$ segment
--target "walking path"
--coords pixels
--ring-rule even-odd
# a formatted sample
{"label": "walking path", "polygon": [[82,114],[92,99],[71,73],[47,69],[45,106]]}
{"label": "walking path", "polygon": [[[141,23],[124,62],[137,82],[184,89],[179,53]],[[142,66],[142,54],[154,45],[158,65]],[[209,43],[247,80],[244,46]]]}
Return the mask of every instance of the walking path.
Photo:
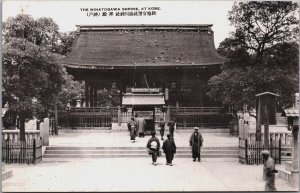
{"label": "walking path", "polygon": [[[237,160],[219,159],[204,159],[200,162],[192,162],[192,159],[184,158],[176,158],[175,154],[174,166],[167,166],[163,157],[158,158],[158,165],[153,167],[151,157],[147,158],[126,158],[74,159],[64,162],[45,162],[34,165],[6,164],[5,169],[13,169],[13,177],[2,182],[2,191],[7,192],[12,191],[16,192],[51,191],[123,191],[127,192],[132,191],[264,191],[264,182],[262,179],[262,165],[241,165]],[[141,147],[145,147],[147,141],[150,136],[143,138],[137,138],[137,143],[130,143],[128,132],[116,132],[91,131],[83,133],[61,133],[57,136],[50,136],[50,146],[85,146],[122,147],[126,146]],[[238,138],[230,136],[228,133],[203,133],[204,142],[204,146],[229,146],[238,147]],[[188,146],[188,142],[190,133],[176,133],[174,138],[178,147],[183,146]],[[286,181],[276,178],[277,191],[296,191],[297,189],[290,187]],[[276,165],[277,169],[284,165]]]}
{"label": "walking path", "polygon": [[[130,143],[130,137],[128,132],[112,132],[108,131],[104,132],[105,131],[90,130],[92,131],[82,133],[78,132],[68,133],[61,133],[57,136],[50,136],[50,146],[83,146],[112,147],[145,147],[150,136],[146,134],[145,138],[141,138],[137,137],[135,143]],[[223,147],[221,146],[230,147],[238,147],[238,137],[234,137],[227,133],[202,133],[204,140],[204,146],[217,147]],[[189,140],[191,133],[175,133],[174,136],[176,146],[180,147],[184,147],[189,146]],[[158,131],[156,136],[160,139]],[[166,133],[164,138],[166,140]]]}
{"label": "walking path", "polygon": [[[17,192],[48,191],[98,191],[176,191],[264,191],[264,182],[262,179],[262,165],[242,165],[237,162],[213,161],[208,159],[201,162],[192,162],[192,160],[183,158],[179,159],[174,158],[174,166],[167,166],[164,159],[158,158],[158,166],[152,166],[150,156],[149,159],[143,158],[131,159],[118,158],[110,159],[76,160],[70,162],[58,163],[44,163],[30,166],[24,165],[10,164],[6,165],[6,169],[13,169],[13,176],[2,183],[2,191],[6,192],[13,191]],[[297,191],[291,187],[283,179],[276,178],[277,191]]]}

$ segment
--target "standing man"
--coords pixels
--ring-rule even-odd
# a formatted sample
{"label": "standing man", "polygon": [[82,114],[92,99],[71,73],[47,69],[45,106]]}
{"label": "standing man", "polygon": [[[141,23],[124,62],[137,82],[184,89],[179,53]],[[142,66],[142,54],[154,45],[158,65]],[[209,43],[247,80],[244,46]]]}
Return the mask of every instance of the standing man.
{"label": "standing man", "polygon": [[135,120],[133,119],[135,118],[131,118],[131,120],[128,125],[128,126],[130,129],[130,138],[132,143],[135,142],[136,133],[137,129],[137,124]]}
{"label": "standing man", "polygon": [[142,137],[144,137],[145,127],[145,119],[141,116],[143,115],[139,115],[138,119],[137,120],[139,135],[140,139]]}
{"label": "standing man", "polygon": [[164,123],[163,118],[161,118],[158,126],[159,126],[160,129],[159,132],[160,130],[161,140],[165,140],[163,139],[165,128],[165,121]]}
{"label": "standing man", "polygon": [[194,127],[194,131],[190,138],[189,142],[191,147],[192,147],[192,155],[194,163],[196,160],[196,158],[198,158],[198,162],[200,162],[201,158],[200,160],[200,154],[201,148],[203,144],[203,140],[204,141],[202,136],[198,131],[199,128],[198,127]]}
{"label": "standing man", "polygon": [[168,139],[164,141],[162,148],[164,152],[166,155],[166,165],[172,166],[173,165],[172,163],[173,157],[174,159],[174,155],[176,152],[176,146],[174,141],[171,137],[171,134],[167,134],[167,137]]}
{"label": "standing man", "polygon": [[265,150],[264,149],[261,153],[262,156],[264,161],[264,173],[266,174],[266,178],[265,191],[276,191],[275,182],[275,173],[279,172],[275,169],[275,162],[270,156],[270,155],[269,151]]}
{"label": "standing man", "polygon": [[171,118],[171,119],[168,123],[167,125],[169,126],[169,132],[171,135],[173,139],[174,137],[175,123],[173,120],[173,118]]}
{"label": "standing man", "polygon": [[146,147],[149,149],[149,154],[153,155],[152,156],[152,164],[156,166],[156,163],[159,151],[160,145],[159,139],[155,136],[156,134],[156,132],[154,131],[151,132],[152,137],[149,140]]}

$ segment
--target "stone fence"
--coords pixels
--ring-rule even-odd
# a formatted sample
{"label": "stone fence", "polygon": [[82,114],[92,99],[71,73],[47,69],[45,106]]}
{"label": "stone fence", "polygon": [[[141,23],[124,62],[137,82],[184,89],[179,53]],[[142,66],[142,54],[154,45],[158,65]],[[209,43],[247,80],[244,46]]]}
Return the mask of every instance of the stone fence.
{"label": "stone fence", "polygon": [[[42,145],[44,146],[48,146],[49,144],[49,120],[50,119],[46,118],[42,121],[44,122],[39,123],[39,126],[33,128],[39,128],[39,130],[35,129],[26,129],[25,127],[25,140],[41,139],[42,141]],[[2,130],[2,141],[8,140],[18,142],[16,141],[20,141],[20,130],[18,129],[16,130]]]}

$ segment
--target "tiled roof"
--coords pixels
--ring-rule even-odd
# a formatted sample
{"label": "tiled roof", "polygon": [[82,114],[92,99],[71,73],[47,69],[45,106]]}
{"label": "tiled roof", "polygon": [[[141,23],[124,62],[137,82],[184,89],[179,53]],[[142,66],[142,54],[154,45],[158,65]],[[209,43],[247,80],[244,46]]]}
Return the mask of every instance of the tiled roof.
{"label": "tiled roof", "polygon": [[210,29],[212,25],[130,25],[128,26],[78,26],[77,36],[73,45],[71,53],[61,60],[61,63],[72,68],[124,67],[157,66],[166,66],[164,67],[175,66],[181,67],[190,66],[201,66],[220,65],[226,60],[217,54],[214,45],[213,31]]}

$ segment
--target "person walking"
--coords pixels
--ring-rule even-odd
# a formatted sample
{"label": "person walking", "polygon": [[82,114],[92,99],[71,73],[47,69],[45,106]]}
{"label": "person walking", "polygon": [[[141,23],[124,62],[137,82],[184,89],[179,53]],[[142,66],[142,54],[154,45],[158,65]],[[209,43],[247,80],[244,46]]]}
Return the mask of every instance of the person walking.
{"label": "person walking", "polygon": [[130,139],[132,143],[135,142],[136,132],[137,128],[137,124],[135,120],[133,119],[135,118],[131,118],[131,120],[128,124],[128,126],[130,129]]}
{"label": "person walking", "polygon": [[139,115],[139,116],[137,120],[138,127],[139,135],[140,138],[145,136],[145,119],[141,116],[143,115]]}
{"label": "person walking", "polygon": [[275,173],[279,172],[275,169],[275,162],[270,156],[270,154],[268,150],[263,150],[261,153],[262,156],[264,161],[264,172],[266,176],[265,192],[266,191],[276,191],[275,182]]}
{"label": "person walking", "polygon": [[176,124],[173,120],[173,118],[171,118],[171,119],[168,123],[167,125],[169,126],[169,132],[171,135],[174,140],[174,136],[175,124]]}
{"label": "person walking", "polygon": [[167,134],[167,138],[164,142],[162,148],[163,150],[166,155],[166,165],[173,166],[172,162],[174,157],[174,155],[176,152],[176,146],[174,141],[171,136],[171,134]]}
{"label": "person walking", "polygon": [[161,140],[164,140],[163,136],[164,138],[165,125],[165,121],[164,123],[163,118],[161,118],[159,124],[158,125],[160,129],[159,131],[161,136]]}
{"label": "person walking", "polygon": [[199,132],[198,129],[199,129],[198,127],[194,127],[194,131],[191,136],[189,141],[190,145],[192,148],[192,155],[194,163],[196,160],[196,158],[198,158],[198,162],[202,161],[201,160],[200,156],[201,148],[203,144],[203,140],[204,141],[202,136]]}
{"label": "person walking", "polygon": [[152,155],[152,164],[156,166],[157,165],[156,161],[157,163],[157,158],[159,153],[160,145],[159,139],[155,136],[156,134],[156,132],[154,131],[151,132],[152,137],[148,140],[148,142],[146,146],[148,149],[149,154]]}

